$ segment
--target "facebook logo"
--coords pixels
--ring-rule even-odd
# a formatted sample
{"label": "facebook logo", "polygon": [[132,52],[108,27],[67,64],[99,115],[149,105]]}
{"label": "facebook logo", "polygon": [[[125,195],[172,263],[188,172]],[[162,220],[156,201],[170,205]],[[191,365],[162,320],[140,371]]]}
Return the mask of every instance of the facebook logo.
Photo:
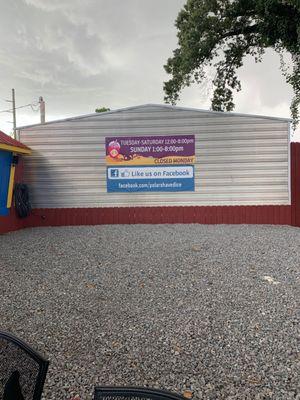
{"label": "facebook logo", "polygon": [[111,169],[110,172],[112,178],[118,178],[119,176],[119,170],[117,169]]}

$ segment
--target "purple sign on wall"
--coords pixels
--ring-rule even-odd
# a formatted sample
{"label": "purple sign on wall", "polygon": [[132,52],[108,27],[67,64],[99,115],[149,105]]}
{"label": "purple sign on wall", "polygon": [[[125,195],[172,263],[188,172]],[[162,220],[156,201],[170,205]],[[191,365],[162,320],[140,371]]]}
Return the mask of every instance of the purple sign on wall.
{"label": "purple sign on wall", "polygon": [[178,165],[195,164],[195,135],[175,135],[173,136],[167,136],[113,137],[108,137],[105,139],[106,149],[106,163],[112,165],[156,165],[169,164]]}

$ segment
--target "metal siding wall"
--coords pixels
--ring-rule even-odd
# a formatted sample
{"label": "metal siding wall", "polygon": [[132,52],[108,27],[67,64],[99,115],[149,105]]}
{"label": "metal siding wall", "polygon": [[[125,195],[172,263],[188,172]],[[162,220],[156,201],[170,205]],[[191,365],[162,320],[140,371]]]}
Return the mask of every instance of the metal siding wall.
{"label": "metal siding wall", "polygon": [[[255,205],[290,205],[289,193],[288,122],[283,120],[197,111],[180,110],[149,106],[123,111],[81,118],[21,129],[20,140],[34,151],[25,161],[25,170],[27,181],[30,185],[34,208],[39,208],[155,206]],[[122,136],[167,135],[195,133],[196,143],[195,192],[179,193],[126,193],[106,194],[105,136]]]}

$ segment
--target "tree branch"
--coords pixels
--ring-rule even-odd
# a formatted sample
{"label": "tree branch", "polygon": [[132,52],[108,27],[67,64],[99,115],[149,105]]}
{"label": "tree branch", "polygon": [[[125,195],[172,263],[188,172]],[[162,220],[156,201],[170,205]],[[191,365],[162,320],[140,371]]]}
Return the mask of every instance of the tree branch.
{"label": "tree branch", "polygon": [[246,34],[257,33],[259,25],[257,24],[249,26],[243,27],[242,27],[239,29],[235,29],[227,32],[222,35],[222,38],[225,38],[233,36],[237,36],[241,34]]}

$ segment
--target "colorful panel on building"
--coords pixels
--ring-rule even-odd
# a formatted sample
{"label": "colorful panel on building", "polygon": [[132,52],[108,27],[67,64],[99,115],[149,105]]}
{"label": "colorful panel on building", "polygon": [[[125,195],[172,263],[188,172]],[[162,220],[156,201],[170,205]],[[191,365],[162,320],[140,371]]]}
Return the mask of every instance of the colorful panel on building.
{"label": "colorful panel on building", "polygon": [[0,216],[7,215],[8,215],[7,201],[8,195],[9,185],[11,170],[12,153],[10,152],[0,150]]}
{"label": "colorful panel on building", "polygon": [[106,149],[107,177],[107,192],[170,192],[191,191],[195,190],[194,176],[195,150],[195,135],[178,135],[176,136],[155,136],[133,137],[109,137],[105,139]]}

